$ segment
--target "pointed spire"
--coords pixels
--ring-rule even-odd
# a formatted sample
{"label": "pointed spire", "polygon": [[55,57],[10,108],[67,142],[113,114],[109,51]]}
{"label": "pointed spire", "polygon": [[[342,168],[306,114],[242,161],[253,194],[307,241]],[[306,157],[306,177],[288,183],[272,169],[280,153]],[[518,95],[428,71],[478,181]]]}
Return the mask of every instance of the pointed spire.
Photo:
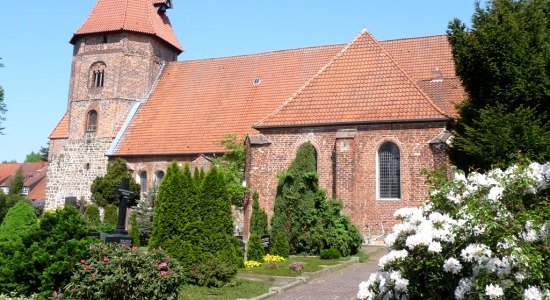
{"label": "pointed spire", "polygon": [[95,6],[84,23],[74,34],[70,42],[74,44],[77,37],[89,34],[93,34],[120,31],[128,31],[142,33],[156,36],[175,48],[180,53],[184,50],[176,37],[172,27],[168,18],[164,11],[158,10],[155,6],[159,0],[98,0]]}

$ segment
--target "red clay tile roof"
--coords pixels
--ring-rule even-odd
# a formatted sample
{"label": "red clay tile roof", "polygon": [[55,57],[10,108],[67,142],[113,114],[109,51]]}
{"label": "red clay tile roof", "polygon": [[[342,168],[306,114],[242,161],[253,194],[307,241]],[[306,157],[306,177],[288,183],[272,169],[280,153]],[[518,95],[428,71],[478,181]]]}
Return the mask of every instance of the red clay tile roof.
{"label": "red clay tile roof", "polygon": [[67,138],[68,136],[69,114],[67,111],[62,118],[52,132],[49,137],[51,139],[58,139]]}
{"label": "red clay tile roof", "polygon": [[120,31],[130,31],[148,34],[156,36],[172,46],[182,53],[183,49],[175,35],[169,20],[165,13],[159,13],[152,0],[98,0],[95,6],[85,22],[74,34],[70,42],[74,43],[76,37],[81,35]]}
{"label": "red clay tile roof", "polygon": [[444,114],[428,97],[418,86],[396,63],[384,48],[367,32],[363,31],[299,91],[273,113],[255,125],[256,128],[316,124],[326,124],[371,121],[387,121],[421,119],[444,119]]}
{"label": "red clay tile roof", "polygon": [[21,168],[24,180],[23,187],[29,187],[30,191],[26,197],[30,199],[45,199],[45,187],[47,168],[47,162],[36,162],[34,163],[20,163],[0,164],[0,186],[5,187],[9,187],[11,181],[16,172]]}
{"label": "red clay tile roof", "polygon": [[[236,133],[241,136],[255,132],[250,126],[274,110],[297,90],[343,48],[343,44],[272,52],[250,55],[170,63],[166,67],[149,99],[143,104],[119,143],[114,155],[201,153],[223,152],[225,149],[218,144],[227,133]],[[258,85],[253,85],[256,78],[260,81]]]}

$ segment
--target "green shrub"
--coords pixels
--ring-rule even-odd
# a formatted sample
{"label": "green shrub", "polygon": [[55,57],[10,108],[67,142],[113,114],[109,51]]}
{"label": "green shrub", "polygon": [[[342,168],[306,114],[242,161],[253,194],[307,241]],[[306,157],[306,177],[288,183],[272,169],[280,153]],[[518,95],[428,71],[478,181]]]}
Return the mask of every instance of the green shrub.
{"label": "green shrub", "polygon": [[105,222],[101,222],[96,228],[97,231],[101,233],[112,233],[116,227],[116,226],[110,223]]}
{"label": "green shrub", "polygon": [[21,238],[27,235],[29,231],[35,227],[37,223],[36,215],[32,206],[27,203],[20,201],[13,206],[8,212],[1,225],[0,226],[0,241],[16,240]]}
{"label": "green shrub", "polygon": [[100,244],[92,245],[90,255],[84,260],[79,261],[76,265],[76,271],[73,275],[70,282],[64,289],[65,293],[59,299],[177,299],[179,286],[183,283],[182,273],[178,263],[159,250],[152,252],[141,251],[136,247],[129,248],[116,244]]}
{"label": "green shrub", "polygon": [[281,232],[276,234],[273,238],[273,243],[270,249],[270,253],[274,255],[278,255],[283,257],[285,258],[289,257],[290,252],[288,238],[285,232]]}
{"label": "green shrub", "polygon": [[95,204],[91,204],[86,208],[85,212],[85,216],[86,220],[90,225],[92,228],[96,228],[101,223],[100,216],[99,207]]}
{"label": "green shrub", "polygon": [[114,205],[110,204],[107,204],[104,209],[104,217],[103,222],[113,226],[116,228],[116,226],[118,222],[118,207]]}
{"label": "green shrub", "polygon": [[216,287],[220,287],[225,285],[232,280],[235,274],[235,267],[228,259],[214,257],[203,259],[202,263],[193,265],[191,269],[188,273],[189,279],[189,283],[203,286]]}
{"label": "green shrub", "polygon": [[140,236],[138,228],[137,218],[137,214],[138,213],[134,212],[131,214],[130,223],[130,229],[128,234],[133,238],[133,245],[139,247],[140,245]]}
{"label": "green shrub", "polygon": [[324,249],[320,251],[320,258],[324,260],[333,259],[337,259],[341,257],[341,255],[338,249],[332,248],[328,249]]}
{"label": "green shrub", "polygon": [[12,207],[17,203],[21,201],[30,203],[30,200],[26,198],[22,195],[18,194],[12,195],[14,194],[4,194],[0,189],[0,224],[11,207]]}
{"label": "green shrub", "polygon": [[275,200],[273,216],[271,220],[272,236],[276,236],[284,233],[288,238],[289,254],[299,254],[303,253],[318,254],[323,248],[337,248],[345,255],[357,253],[362,241],[362,237],[357,228],[351,223],[347,217],[341,216],[341,206],[335,201],[328,201],[325,191],[320,189],[315,160],[315,147],[310,143],[306,143],[298,148],[295,160],[291,163],[287,171],[279,174],[279,181]]}
{"label": "green shrub", "polygon": [[248,243],[247,254],[248,252],[247,260],[251,260],[261,262],[263,262],[264,250],[263,244],[261,243],[261,239],[258,235],[254,234],[251,234]]}
{"label": "green shrub", "polygon": [[135,182],[128,169],[126,162],[122,158],[118,158],[108,164],[106,175],[95,178],[90,188],[92,195],[92,201],[101,207],[105,207],[108,204],[119,205],[120,200],[119,196],[115,194],[115,188],[120,186],[123,178],[129,179],[129,188],[134,194],[133,198],[128,199],[128,206],[134,206],[136,202],[140,197],[140,192],[141,190],[140,185]]}
{"label": "green shrub", "polygon": [[255,234],[261,237],[262,236],[268,234],[268,219],[267,214],[264,209],[260,208],[259,201],[259,195],[256,190],[253,194],[253,203],[252,208],[253,208],[251,217],[250,222],[250,233]]}
{"label": "green shrub", "polygon": [[54,212],[46,212],[40,220],[39,224],[20,240],[9,242],[0,242],[0,293],[16,292],[23,295],[29,295],[33,293],[40,293],[42,297],[51,297],[53,292],[58,290],[67,284],[74,270],[75,263],[87,256],[92,239],[88,238],[88,228],[83,218],[74,207],[69,206]]}
{"label": "green shrub", "polygon": [[[169,167],[159,189],[158,198],[153,220],[153,229],[149,246],[151,250],[161,246],[169,254],[180,262],[187,279],[191,283],[197,284],[218,285],[205,279],[209,273],[215,274],[216,278],[213,282],[230,278],[236,274],[237,269],[242,263],[237,247],[236,240],[232,235],[233,227],[230,202],[226,192],[224,179],[214,166],[200,182],[200,186],[196,185],[200,180],[192,178],[189,166],[182,172],[174,162]],[[218,269],[212,270],[213,262],[223,262]]]}

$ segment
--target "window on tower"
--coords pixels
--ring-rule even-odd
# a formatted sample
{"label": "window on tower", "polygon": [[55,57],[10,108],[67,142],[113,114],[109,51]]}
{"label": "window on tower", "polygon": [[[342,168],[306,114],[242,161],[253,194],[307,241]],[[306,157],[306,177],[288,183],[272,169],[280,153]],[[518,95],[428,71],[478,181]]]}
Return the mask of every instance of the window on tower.
{"label": "window on tower", "polygon": [[91,66],[90,73],[90,86],[93,88],[101,88],[104,86],[105,78],[105,64],[101,62],[96,62]]}
{"label": "window on tower", "polygon": [[97,129],[97,123],[98,119],[97,112],[94,110],[92,110],[88,112],[87,121],[86,130],[90,132],[95,132]]}

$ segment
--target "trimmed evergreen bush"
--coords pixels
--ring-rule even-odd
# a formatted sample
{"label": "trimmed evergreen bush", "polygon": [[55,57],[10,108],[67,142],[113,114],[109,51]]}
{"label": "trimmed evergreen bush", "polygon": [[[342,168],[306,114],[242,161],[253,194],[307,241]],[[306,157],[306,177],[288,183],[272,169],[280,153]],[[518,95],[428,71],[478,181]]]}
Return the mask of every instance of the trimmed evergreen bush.
{"label": "trimmed evergreen bush", "polygon": [[40,293],[42,298],[50,298],[54,291],[58,291],[67,284],[74,270],[75,263],[86,257],[88,253],[90,244],[94,239],[89,238],[87,225],[83,218],[74,207],[69,206],[54,212],[46,212],[40,220],[37,226],[27,232],[20,240],[9,242],[0,242],[0,294],[14,292],[25,295],[29,295],[33,293]]}
{"label": "trimmed evergreen bush", "polygon": [[128,206],[134,206],[139,198],[141,189],[139,184],[137,184],[129,171],[126,163],[122,158],[118,158],[108,164],[106,174],[103,176],[98,176],[93,182],[91,186],[92,201],[101,207],[105,207],[108,204],[119,205],[120,200],[119,196],[115,194],[115,188],[121,185],[123,178],[128,178],[130,182],[130,187],[129,188],[134,194],[133,198],[128,199]]}
{"label": "trimmed evergreen bush", "polygon": [[130,229],[128,233],[133,239],[133,245],[139,247],[140,245],[140,236],[138,228],[137,215],[136,211],[131,214],[130,223]]}
{"label": "trimmed evergreen bush", "polygon": [[118,207],[114,205],[110,204],[107,204],[104,209],[104,223],[116,227],[118,220]]}
{"label": "trimmed evergreen bush", "polygon": [[320,251],[320,259],[326,260],[331,259],[337,259],[341,257],[341,255],[339,251],[335,248],[331,248],[329,249],[324,249]]}
{"label": "trimmed evergreen bush", "polygon": [[303,253],[318,254],[323,248],[337,248],[345,255],[357,253],[362,241],[362,237],[358,229],[350,222],[348,218],[340,214],[341,206],[335,201],[327,201],[326,192],[319,188],[315,159],[315,147],[310,143],[305,143],[298,149],[295,160],[291,164],[286,172],[279,174],[279,178],[273,216],[271,220],[272,234],[277,240],[273,251],[285,252],[283,242],[286,234],[290,254],[299,254]]}
{"label": "trimmed evergreen bush", "polygon": [[262,245],[260,236],[255,234],[251,234],[248,242],[247,253],[247,260],[251,261],[250,260],[259,262],[263,262],[264,250],[263,243]]}
{"label": "trimmed evergreen bush", "polygon": [[[176,163],[172,163],[169,167],[159,189],[157,204],[155,208],[153,222],[153,230],[149,246],[151,250],[161,246],[166,252],[179,261],[189,283],[204,285],[220,285],[235,275],[238,267],[243,263],[239,256],[236,240],[232,235],[233,227],[230,202],[225,190],[225,183],[222,176],[214,167],[205,175],[204,179],[193,178],[188,165],[182,172]],[[216,278],[208,281],[209,276]]]}
{"label": "trimmed evergreen bush", "polygon": [[278,255],[284,257],[284,258],[288,258],[290,254],[290,251],[288,238],[287,233],[283,231],[278,233],[274,235],[272,235],[273,239],[272,245],[270,249],[270,253],[274,255]]}
{"label": "trimmed evergreen bush", "polygon": [[33,207],[27,203],[20,201],[9,210],[6,216],[0,226],[0,241],[11,241],[20,239],[36,226],[37,220]]}
{"label": "trimmed evergreen bush", "polygon": [[99,207],[95,204],[91,204],[86,208],[85,212],[85,216],[86,220],[90,225],[92,228],[96,228],[101,223]]}
{"label": "trimmed evergreen bush", "polygon": [[253,194],[253,203],[252,208],[253,208],[251,217],[250,222],[250,233],[257,235],[260,237],[264,235],[268,234],[268,219],[267,214],[264,209],[260,208],[259,201],[259,194],[256,190]]}

